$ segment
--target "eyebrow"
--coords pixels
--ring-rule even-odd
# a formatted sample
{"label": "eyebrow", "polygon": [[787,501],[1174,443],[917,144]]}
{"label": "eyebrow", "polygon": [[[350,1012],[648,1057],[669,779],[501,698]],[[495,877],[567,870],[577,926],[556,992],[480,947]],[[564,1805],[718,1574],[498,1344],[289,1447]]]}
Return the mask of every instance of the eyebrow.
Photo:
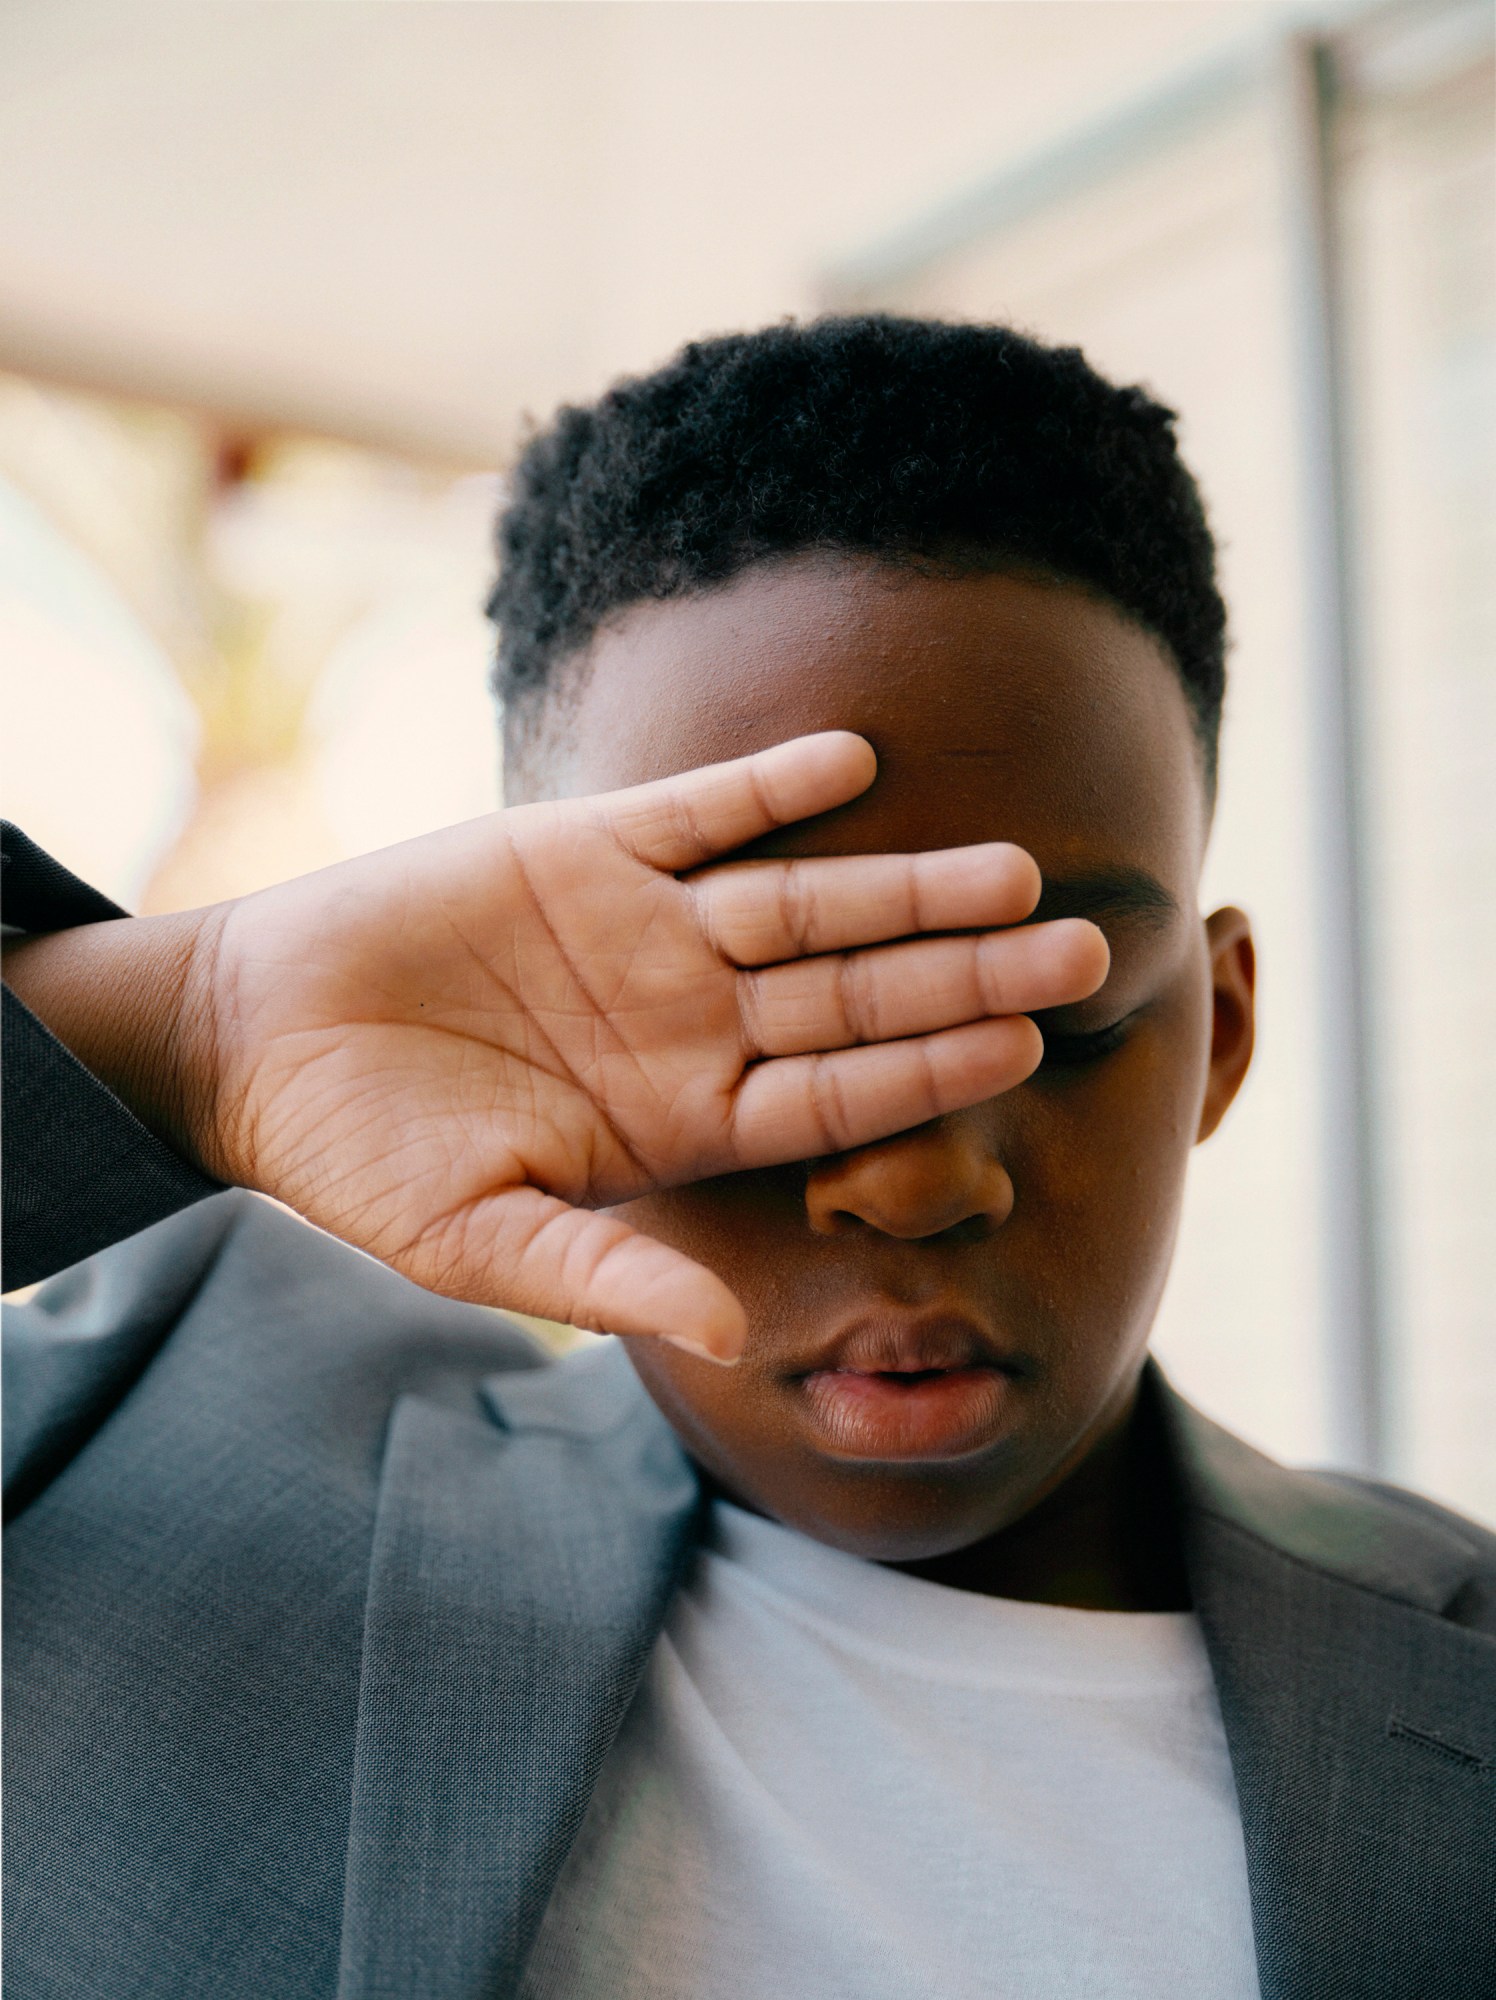
{"label": "eyebrow", "polygon": [[1065,877],[1045,877],[1039,903],[1029,922],[1037,922],[1066,917],[1135,922],[1149,929],[1163,929],[1180,912],[1177,900],[1154,876],[1140,869],[1118,868]]}

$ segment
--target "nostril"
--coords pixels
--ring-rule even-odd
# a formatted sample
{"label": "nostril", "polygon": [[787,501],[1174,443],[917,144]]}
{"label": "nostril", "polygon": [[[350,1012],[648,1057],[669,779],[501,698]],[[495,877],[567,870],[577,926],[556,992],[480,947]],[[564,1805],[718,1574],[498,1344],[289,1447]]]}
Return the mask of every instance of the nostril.
{"label": "nostril", "polygon": [[940,1232],[935,1240],[954,1245],[964,1245],[984,1242],[992,1236],[996,1226],[992,1217],[985,1212],[972,1215]]}
{"label": "nostril", "polygon": [[833,1208],[822,1210],[812,1210],[810,1219],[814,1232],[826,1235],[840,1235],[851,1234],[870,1226],[862,1217],[847,1209]]}
{"label": "nostril", "polygon": [[1003,1224],[1014,1205],[1012,1180],[978,1135],[953,1118],[858,1151],[809,1163],[804,1196],[807,1219],[813,1232],[825,1236],[871,1235],[902,1240],[927,1240],[953,1246],[983,1242]]}
{"label": "nostril", "polygon": [[945,1226],[924,1227],[917,1218],[859,1212],[843,1208],[813,1209],[809,1217],[813,1233],[836,1236],[864,1233],[904,1240],[917,1240],[957,1247],[985,1242],[995,1232],[996,1221],[989,1213],[978,1212]]}

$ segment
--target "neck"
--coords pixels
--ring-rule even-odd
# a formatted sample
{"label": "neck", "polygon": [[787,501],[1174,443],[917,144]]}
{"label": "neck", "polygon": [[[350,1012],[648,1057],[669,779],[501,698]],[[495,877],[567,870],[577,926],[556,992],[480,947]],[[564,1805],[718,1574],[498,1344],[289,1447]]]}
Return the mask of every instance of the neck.
{"label": "neck", "polygon": [[1151,1396],[1139,1395],[1124,1425],[1100,1442],[1060,1487],[1012,1525],[981,1542],[943,1556],[892,1567],[945,1585],[992,1596],[1099,1611],[1180,1611],[1191,1607],[1162,1423]]}

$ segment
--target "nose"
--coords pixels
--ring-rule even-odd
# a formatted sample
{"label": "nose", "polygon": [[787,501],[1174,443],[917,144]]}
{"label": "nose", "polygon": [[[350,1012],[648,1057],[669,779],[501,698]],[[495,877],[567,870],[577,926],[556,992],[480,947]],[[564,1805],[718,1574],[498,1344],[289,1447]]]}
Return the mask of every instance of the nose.
{"label": "nose", "polygon": [[1010,1177],[980,1133],[965,1119],[959,1116],[938,1121],[869,1146],[813,1163],[809,1168],[805,1198],[809,1223],[815,1234],[840,1235],[866,1229],[905,1241],[958,1233],[961,1241],[981,1241],[1001,1226],[1013,1208],[1014,1190]]}

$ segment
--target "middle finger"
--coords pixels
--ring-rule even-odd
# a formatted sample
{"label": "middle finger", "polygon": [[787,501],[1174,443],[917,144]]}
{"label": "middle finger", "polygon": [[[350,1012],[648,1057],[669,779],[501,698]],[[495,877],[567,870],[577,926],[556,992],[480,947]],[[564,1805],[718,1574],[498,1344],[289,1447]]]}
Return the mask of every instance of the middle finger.
{"label": "middle finger", "polygon": [[1023,1014],[1073,1003],[1096,991],[1106,977],[1110,952],[1098,927],[1081,919],[1066,919],[979,935],[907,940],[878,949],[832,954],[745,972],[737,982],[745,1042],[752,1057],[780,1057],[924,1035],[984,1018]]}

